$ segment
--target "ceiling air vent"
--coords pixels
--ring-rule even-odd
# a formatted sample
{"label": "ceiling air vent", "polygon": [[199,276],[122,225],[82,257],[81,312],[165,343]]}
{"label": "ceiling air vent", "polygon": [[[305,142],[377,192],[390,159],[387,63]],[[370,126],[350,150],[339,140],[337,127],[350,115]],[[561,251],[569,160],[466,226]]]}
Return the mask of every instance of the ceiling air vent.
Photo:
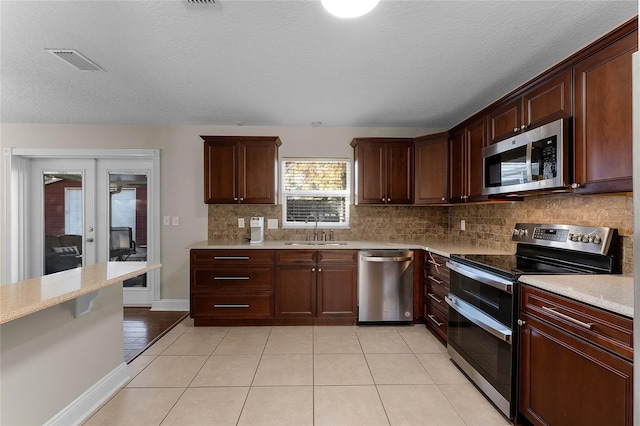
{"label": "ceiling air vent", "polygon": [[79,70],[84,71],[104,71],[102,68],[89,59],[85,57],[78,52],[74,50],[68,49],[44,49],[47,51],[62,60],[73,66]]}
{"label": "ceiling air vent", "polygon": [[195,4],[215,4],[215,0],[185,0],[188,2],[186,3]]}

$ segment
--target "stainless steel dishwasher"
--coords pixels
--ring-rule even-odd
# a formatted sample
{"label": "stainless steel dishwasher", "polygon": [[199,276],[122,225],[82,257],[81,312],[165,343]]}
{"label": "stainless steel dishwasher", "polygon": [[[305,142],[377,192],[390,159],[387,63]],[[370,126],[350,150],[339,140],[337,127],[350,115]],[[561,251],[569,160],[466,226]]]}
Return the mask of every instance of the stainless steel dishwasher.
{"label": "stainless steel dishwasher", "polygon": [[382,322],[395,323],[404,323],[413,321],[413,252],[409,250],[368,250],[359,252],[358,273],[358,323],[378,323]]}

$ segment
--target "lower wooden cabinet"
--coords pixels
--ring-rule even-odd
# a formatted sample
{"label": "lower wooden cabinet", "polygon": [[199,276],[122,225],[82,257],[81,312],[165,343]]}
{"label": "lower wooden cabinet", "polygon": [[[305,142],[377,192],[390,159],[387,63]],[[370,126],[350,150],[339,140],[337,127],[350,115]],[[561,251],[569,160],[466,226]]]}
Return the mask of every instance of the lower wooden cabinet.
{"label": "lower wooden cabinet", "polygon": [[430,252],[424,252],[423,267],[423,306],[425,321],[427,325],[443,342],[447,342],[448,324],[448,306],[444,299],[449,292],[449,270],[446,264],[447,258]]}
{"label": "lower wooden cabinet", "polygon": [[357,315],[357,250],[281,250],[276,253],[276,285],[275,316],[283,318],[342,318],[354,323]]}
{"label": "lower wooden cabinet", "polygon": [[519,412],[534,425],[588,425],[633,425],[633,370],[631,346],[632,338],[632,320],[528,286],[522,286],[520,324],[520,385]]}

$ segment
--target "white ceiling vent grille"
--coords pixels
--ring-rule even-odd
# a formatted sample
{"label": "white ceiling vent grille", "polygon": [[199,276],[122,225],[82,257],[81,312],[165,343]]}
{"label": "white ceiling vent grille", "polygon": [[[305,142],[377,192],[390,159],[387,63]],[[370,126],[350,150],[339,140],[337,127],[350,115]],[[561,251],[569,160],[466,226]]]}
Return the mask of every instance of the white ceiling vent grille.
{"label": "white ceiling vent grille", "polygon": [[186,3],[195,4],[215,4],[215,0],[185,0],[188,2]]}
{"label": "white ceiling vent grille", "polygon": [[89,59],[82,55],[78,52],[74,50],[68,49],[44,49],[47,51],[62,60],[73,66],[81,71],[104,71],[102,68]]}

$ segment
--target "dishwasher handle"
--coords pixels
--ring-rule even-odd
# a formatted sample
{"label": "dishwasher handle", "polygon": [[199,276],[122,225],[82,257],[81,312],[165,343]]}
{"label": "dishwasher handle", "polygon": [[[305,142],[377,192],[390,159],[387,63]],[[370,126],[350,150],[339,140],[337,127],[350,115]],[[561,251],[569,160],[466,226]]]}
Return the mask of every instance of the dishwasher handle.
{"label": "dishwasher handle", "polygon": [[409,261],[413,260],[413,258],[409,256],[392,257],[376,256],[362,256],[361,259],[362,261],[371,262],[387,263],[387,262],[391,263],[392,262],[402,262]]}

